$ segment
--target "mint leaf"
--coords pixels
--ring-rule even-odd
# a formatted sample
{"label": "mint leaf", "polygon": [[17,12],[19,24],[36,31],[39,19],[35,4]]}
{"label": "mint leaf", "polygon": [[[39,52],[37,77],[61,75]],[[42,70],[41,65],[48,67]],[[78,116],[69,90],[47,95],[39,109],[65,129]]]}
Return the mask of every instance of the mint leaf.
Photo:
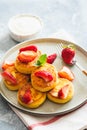
{"label": "mint leaf", "polygon": [[44,65],[46,62],[47,56],[48,55],[44,54],[40,56],[39,61],[38,59],[36,65],[39,66]]}

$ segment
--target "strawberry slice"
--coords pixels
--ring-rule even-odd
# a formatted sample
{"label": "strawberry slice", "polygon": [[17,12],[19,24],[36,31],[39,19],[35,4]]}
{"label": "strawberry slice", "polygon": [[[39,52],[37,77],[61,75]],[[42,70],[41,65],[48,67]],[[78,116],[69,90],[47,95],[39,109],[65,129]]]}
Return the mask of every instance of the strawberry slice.
{"label": "strawberry slice", "polygon": [[74,75],[72,71],[67,67],[66,66],[62,66],[64,67],[58,72],[58,76],[62,78],[65,78],[71,81],[74,80]]}
{"label": "strawberry slice", "polygon": [[1,73],[2,77],[6,80],[10,82],[14,85],[18,84],[17,83],[17,80],[16,79],[12,74],[7,71],[5,71]]}
{"label": "strawberry slice", "polygon": [[55,60],[57,56],[57,54],[55,53],[53,54],[48,56],[47,59],[47,63],[48,63],[52,64]]}
{"label": "strawberry slice", "polygon": [[35,76],[39,77],[43,79],[47,82],[48,82],[53,80],[53,76],[48,72],[44,70],[40,70],[42,71],[37,71],[35,74]]}
{"label": "strawberry slice", "polygon": [[15,65],[13,64],[15,63],[4,63],[2,66],[2,70],[6,70],[8,68]]}
{"label": "strawberry slice", "polygon": [[37,47],[34,45],[30,45],[22,48],[20,48],[19,52],[26,51],[32,51],[37,52]]}
{"label": "strawberry slice", "polygon": [[21,62],[27,63],[32,61],[37,57],[37,53],[33,51],[21,51],[23,52],[19,53],[18,58]]}
{"label": "strawberry slice", "polygon": [[58,91],[58,98],[63,99],[65,99],[67,97],[69,90],[68,84],[64,86]]}
{"label": "strawberry slice", "polygon": [[25,91],[25,92],[22,98],[22,101],[26,104],[30,102],[31,102],[32,98],[31,97],[30,91],[29,90]]}

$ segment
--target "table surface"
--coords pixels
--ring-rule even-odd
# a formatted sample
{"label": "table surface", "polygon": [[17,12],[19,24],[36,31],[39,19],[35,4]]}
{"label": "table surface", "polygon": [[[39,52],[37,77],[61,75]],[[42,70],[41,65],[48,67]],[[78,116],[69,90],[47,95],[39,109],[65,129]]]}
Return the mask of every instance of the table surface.
{"label": "table surface", "polygon": [[[42,20],[44,24],[43,30],[42,31],[37,38],[42,37],[46,37],[60,30],[61,29],[63,29],[73,36],[73,37],[77,43],[79,45],[85,49],[86,51],[87,49],[87,1],[79,0],[0,0],[0,59],[1,59],[6,51],[15,45],[18,44],[16,41],[12,40],[10,36],[9,35],[8,26],[8,22],[11,17],[17,14],[24,13],[28,13],[39,16]],[[28,130],[17,116],[11,109],[1,95],[0,96],[0,130],[4,130],[8,129],[9,130]]]}

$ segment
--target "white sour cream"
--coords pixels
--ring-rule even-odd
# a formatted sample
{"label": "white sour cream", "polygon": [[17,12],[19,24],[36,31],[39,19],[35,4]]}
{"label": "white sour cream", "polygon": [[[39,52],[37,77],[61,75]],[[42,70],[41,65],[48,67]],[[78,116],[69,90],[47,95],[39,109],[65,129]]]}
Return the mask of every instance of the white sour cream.
{"label": "white sour cream", "polygon": [[8,23],[9,31],[10,36],[16,41],[21,42],[25,40],[27,40],[31,38],[36,37],[36,36],[41,30],[43,26],[42,20],[37,16],[35,16],[28,14],[21,14],[19,15],[13,16],[9,21]]}
{"label": "white sour cream", "polygon": [[20,35],[31,35],[39,31],[40,31],[40,30],[42,27],[42,23],[38,17],[30,15],[19,15],[17,16],[12,19],[11,19],[10,23],[10,27],[12,31]]}

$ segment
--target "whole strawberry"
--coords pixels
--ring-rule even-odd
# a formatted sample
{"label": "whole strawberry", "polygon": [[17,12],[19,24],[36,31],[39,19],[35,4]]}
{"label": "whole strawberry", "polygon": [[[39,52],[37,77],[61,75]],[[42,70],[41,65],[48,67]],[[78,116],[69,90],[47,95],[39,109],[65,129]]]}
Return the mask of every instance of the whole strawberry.
{"label": "whole strawberry", "polygon": [[75,56],[75,49],[74,45],[69,45],[64,48],[63,49],[61,55],[63,59],[63,60],[66,64],[73,65],[75,62],[74,58]]}

